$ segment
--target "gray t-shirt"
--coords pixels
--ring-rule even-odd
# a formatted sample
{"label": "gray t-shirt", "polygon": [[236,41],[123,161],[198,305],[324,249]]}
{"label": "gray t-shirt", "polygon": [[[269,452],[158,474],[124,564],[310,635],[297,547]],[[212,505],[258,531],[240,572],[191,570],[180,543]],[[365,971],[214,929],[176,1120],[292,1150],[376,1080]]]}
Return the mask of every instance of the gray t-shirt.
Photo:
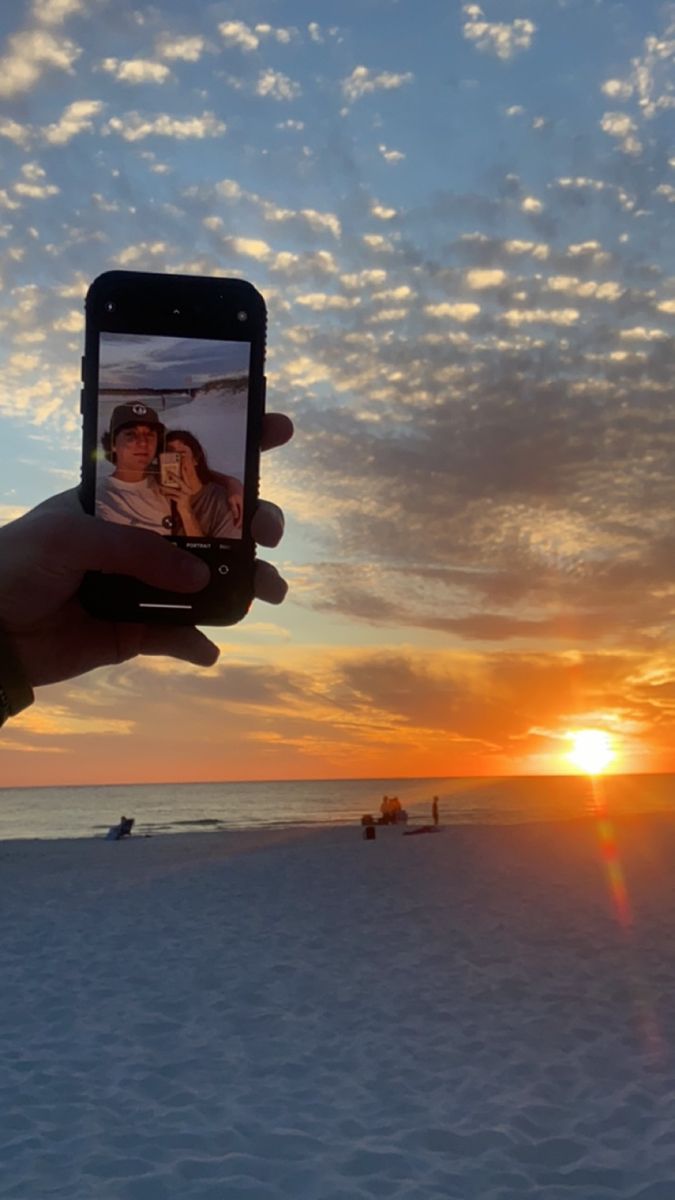
{"label": "gray t-shirt", "polygon": [[231,538],[240,536],[241,530],[235,526],[233,515],[229,506],[227,490],[221,484],[210,482],[204,485],[201,490],[191,501],[192,510],[201,527],[205,537],[216,537]]}

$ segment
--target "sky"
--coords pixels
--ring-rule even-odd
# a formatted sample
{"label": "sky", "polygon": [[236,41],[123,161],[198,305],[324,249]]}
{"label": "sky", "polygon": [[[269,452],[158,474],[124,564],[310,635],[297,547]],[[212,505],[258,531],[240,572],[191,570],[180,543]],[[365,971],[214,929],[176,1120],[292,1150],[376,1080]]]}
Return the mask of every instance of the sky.
{"label": "sky", "polygon": [[675,5],[642,0],[485,0],[479,3],[390,0],[131,4],[121,0],[31,0],[0,11],[0,521],[79,481],[79,370],[86,285],[102,271],[115,268],[242,276],[254,283],[268,301],[268,407],[291,414],[298,430],[291,446],[264,456],[262,493],[286,509],[287,535],[270,557],[290,582],[289,598],[280,609],[257,603],[239,628],[209,631],[223,649],[218,666],[206,672],[167,660],[140,660],[41,690],[38,703],[2,731],[0,777],[7,785],[211,779],[490,775],[565,772],[572,730],[603,729],[614,739],[616,771],[675,770],[675,665],[672,652],[675,543],[672,525],[675,154]]}

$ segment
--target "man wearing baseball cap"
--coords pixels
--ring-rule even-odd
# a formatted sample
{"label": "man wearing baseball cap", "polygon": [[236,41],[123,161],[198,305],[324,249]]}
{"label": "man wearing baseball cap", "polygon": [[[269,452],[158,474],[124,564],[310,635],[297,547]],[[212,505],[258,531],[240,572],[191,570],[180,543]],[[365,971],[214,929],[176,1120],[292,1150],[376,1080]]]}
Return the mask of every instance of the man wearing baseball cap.
{"label": "man wearing baseball cap", "polygon": [[102,443],[106,459],[114,465],[114,473],[98,478],[96,494],[96,515],[109,521],[167,535],[172,532],[172,517],[170,501],[159,489],[156,474],[149,469],[163,445],[165,429],[154,409],[141,402],[132,402],[116,406],[111,415],[109,430],[103,434]]}

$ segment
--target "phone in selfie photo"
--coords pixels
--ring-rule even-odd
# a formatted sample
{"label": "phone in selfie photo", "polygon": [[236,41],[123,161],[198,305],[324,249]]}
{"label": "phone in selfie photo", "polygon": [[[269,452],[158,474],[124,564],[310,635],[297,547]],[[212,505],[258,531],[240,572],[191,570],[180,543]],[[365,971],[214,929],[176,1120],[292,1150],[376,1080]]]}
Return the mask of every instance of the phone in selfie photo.
{"label": "phone in selfie photo", "polygon": [[170,489],[176,489],[180,488],[181,480],[181,456],[178,452],[164,451],[159,454],[160,481],[163,488]]}
{"label": "phone in selfie photo", "polygon": [[244,617],[252,601],[256,548],[249,528],[258,497],[260,447],[265,398],[266,308],[261,294],[244,280],[112,271],[97,277],[86,296],[85,354],[82,361],[83,452],[81,494],[84,511],[102,520],[160,535],[205,560],[211,569],[211,582],[198,594],[168,593],[127,577],[92,571],[85,577],[80,594],[86,610],[101,618],[118,621],[229,625]]}

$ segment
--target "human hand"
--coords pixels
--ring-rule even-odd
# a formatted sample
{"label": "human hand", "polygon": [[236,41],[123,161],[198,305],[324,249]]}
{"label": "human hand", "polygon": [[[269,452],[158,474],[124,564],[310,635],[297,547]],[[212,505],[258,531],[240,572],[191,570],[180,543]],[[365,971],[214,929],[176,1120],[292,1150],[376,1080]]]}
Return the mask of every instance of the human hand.
{"label": "human hand", "polygon": [[159,490],[166,499],[175,504],[177,513],[182,517],[186,533],[203,535],[203,530],[195,526],[192,510],[192,500],[201,490],[202,486],[199,480],[196,487],[192,487],[184,478],[170,486],[160,484]]}
{"label": "human hand", "polygon": [[[155,587],[188,593],[199,591],[209,582],[209,568],[205,563],[156,534],[109,523],[83,514],[76,488],[52,498],[0,530],[0,625],[9,635],[31,687],[71,678],[100,666],[121,662],[140,654],[167,655],[202,666],[210,666],[218,659],[219,649],[196,628],[104,622],[85,612],[76,597],[84,575],[90,569],[129,575]],[[261,500],[252,522],[253,537],[261,546],[276,547],[283,533],[283,514],[276,505]],[[281,604],[288,587],[272,564],[262,561],[256,563],[255,596],[269,603]],[[270,413],[264,419],[262,449],[270,449],[288,442],[294,430],[288,417]]]}
{"label": "human hand", "polygon": [[239,492],[237,493],[231,493],[228,497],[228,505],[233,518],[235,527],[241,527],[243,512],[243,494]]}

